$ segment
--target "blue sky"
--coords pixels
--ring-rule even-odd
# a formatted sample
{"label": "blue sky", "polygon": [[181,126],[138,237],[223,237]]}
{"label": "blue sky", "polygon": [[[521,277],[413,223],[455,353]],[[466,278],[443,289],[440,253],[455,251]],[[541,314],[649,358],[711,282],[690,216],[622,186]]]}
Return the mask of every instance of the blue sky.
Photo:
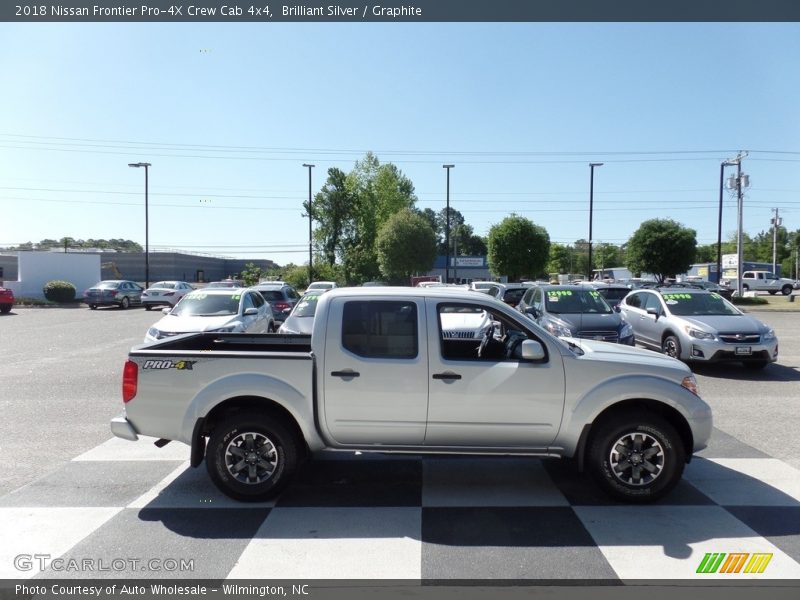
{"label": "blue sky", "polygon": [[[314,162],[313,188],[316,193],[332,165],[347,171],[368,150],[397,165],[414,183],[421,208],[441,209],[445,202],[445,163],[453,163],[450,200],[480,235],[513,211],[547,228],[553,242],[567,243],[588,236],[589,162],[605,162],[595,173],[594,240],[625,242],[643,219],[667,216],[696,229],[699,243],[716,242],[719,164],[740,149],[751,151],[742,168],[751,178],[744,211],[745,230],[752,234],[768,229],[772,208],[778,207],[789,230],[800,228],[800,24],[377,24],[3,24],[0,34],[0,246],[46,238],[129,238],[144,244],[144,172],[126,167],[129,162],[150,161],[150,249],[162,247],[300,263],[306,260],[308,227],[301,205],[308,195],[306,162]],[[735,201],[726,193],[722,235],[727,238],[736,228]]]}

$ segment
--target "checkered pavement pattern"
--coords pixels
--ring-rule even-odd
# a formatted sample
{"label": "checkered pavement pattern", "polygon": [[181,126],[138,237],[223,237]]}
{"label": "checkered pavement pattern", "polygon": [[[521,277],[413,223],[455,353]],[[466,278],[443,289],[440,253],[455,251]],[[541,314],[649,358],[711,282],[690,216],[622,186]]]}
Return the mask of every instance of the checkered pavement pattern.
{"label": "checkered pavement pattern", "polygon": [[143,577],[134,568],[93,573],[31,569],[22,573],[13,566],[18,554],[44,554],[65,559],[136,558],[143,563],[151,559],[193,559],[194,572],[147,572],[147,578],[263,579],[551,580],[742,579],[756,575],[696,573],[705,553],[768,553],[774,555],[760,578],[800,579],[800,471],[715,429],[710,446],[688,465],[682,481],[670,496],[653,505],[635,506],[614,503],[566,461],[495,457],[431,457],[330,453],[305,464],[284,494],[270,503],[242,504],[225,497],[211,484],[204,467],[188,467],[188,447],[174,442],[159,450],[146,438],[134,443],[113,438],[39,479],[0,498],[0,578]]}

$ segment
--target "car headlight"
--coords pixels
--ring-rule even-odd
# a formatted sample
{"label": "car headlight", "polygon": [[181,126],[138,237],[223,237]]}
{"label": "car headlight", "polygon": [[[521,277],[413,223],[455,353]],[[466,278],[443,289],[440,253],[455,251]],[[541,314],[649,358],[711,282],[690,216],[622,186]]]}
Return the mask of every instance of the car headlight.
{"label": "car headlight", "polygon": [[154,327],[152,327],[148,329],[147,335],[155,339],[160,339],[161,335],[161,332],[157,329]]}
{"label": "car headlight", "polygon": [[685,329],[688,335],[694,338],[698,339],[702,339],[711,340],[715,339],[715,335],[710,333],[699,330],[686,326]]}
{"label": "car headlight", "polygon": [[766,333],[763,334],[763,338],[761,338],[765,341],[771,341],[775,339],[776,339],[775,333],[773,329],[769,329]]}
{"label": "car headlight", "polygon": [[681,383],[681,386],[696,395],[699,395],[697,382],[693,374],[688,376],[684,377]]}
{"label": "car headlight", "polygon": [[229,325],[224,327],[208,330],[210,332],[219,332],[217,333],[226,332],[232,332],[236,331],[237,327],[236,323],[233,325]]}
{"label": "car headlight", "polygon": [[558,337],[572,337],[572,333],[569,328],[557,323],[552,322],[548,322],[544,325],[549,332]]}
{"label": "car headlight", "polygon": [[626,338],[634,335],[634,331],[632,327],[629,323],[623,322],[622,326],[619,332],[619,338]]}

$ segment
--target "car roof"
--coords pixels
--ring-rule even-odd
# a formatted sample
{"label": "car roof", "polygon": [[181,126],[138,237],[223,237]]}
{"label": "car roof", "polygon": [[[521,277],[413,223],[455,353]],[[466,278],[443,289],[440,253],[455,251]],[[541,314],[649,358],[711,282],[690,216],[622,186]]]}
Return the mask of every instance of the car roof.
{"label": "car roof", "polygon": [[238,288],[232,287],[227,287],[223,288],[203,288],[198,290],[194,290],[194,292],[211,295],[227,295],[240,294],[245,291],[248,291],[248,289],[239,287]]}

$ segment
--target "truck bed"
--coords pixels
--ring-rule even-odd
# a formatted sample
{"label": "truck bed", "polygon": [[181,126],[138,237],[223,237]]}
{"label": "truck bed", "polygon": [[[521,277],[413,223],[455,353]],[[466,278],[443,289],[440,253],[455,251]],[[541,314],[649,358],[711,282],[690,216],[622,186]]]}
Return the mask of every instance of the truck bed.
{"label": "truck bed", "polygon": [[219,333],[207,333],[187,334],[173,337],[151,344],[137,346],[131,351],[136,354],[149,351],[184,352],[206,352],[213,351],[236,352],[282,352],[311,353],[311,335]]}

